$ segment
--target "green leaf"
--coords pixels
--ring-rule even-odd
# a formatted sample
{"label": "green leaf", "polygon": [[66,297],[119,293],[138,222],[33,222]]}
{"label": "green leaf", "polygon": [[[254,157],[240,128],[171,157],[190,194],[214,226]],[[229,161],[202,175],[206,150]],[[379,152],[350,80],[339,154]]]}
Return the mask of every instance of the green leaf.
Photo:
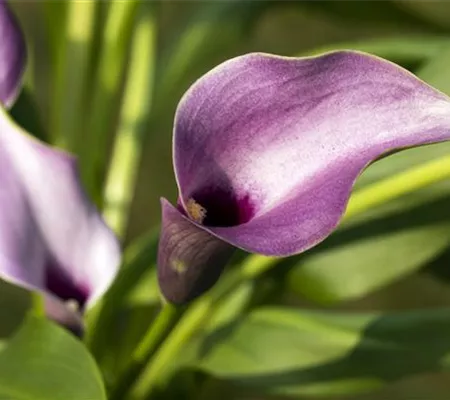
{"label": "green leaf", "polygon": [[[372,230],[381,229],[385,232],[379,235],[364,235],[365,228],[356,229],[350,234],[354,235],[361,234],[361,239],[356,239],[346,244],[322,251],[305,258],[289,275],[289,284],[291,289],[321,304],[331,304],[365,295],[414,271],[432,260],[450,244],[450,222],[447,214],[446,219],[438,221],[439,215],[434,216],[435,221],[416,221],[416,224],[396,230],[396,224],[408,224],[407,219],[414,218],[414,214],[421,211],[416,210],[409,213],[402,214],[397,218],[382,220],[377,224],[372,226]],[[441,203],[442,209],[446,203]]]}
{"label": "green leaf", "polygon": [[130,357],[137,345],[143,338],[145,334],[152,325],[159,310],[159,303],[147,304],[133,305],[125,304],[116,311],[115,315],[108,328],[108,336],[104,345],[105,350],[101,359],[101,367],[107,386],[112,385],[124,371],[124,369],[129,365]]}
{"label": "green leaf", "polygon": [[284,308],[266,308],[253,312],[243,319],[211,335],[200,350],[197,367],[218,378],[255,389],[259,392],[297,396],[302,395],[329,395],[352,394],[373,390],[389,382],[420,373],[448,369],[450,362],[450,309],[439,309],[381,315],[373,314],[353,314],[304,311]]}
{"label": "green leaf", "polygon": [[86,348],[73,336],[62,328],[46,320],[29,317],[19,331],[4,348],[0,355],[0,398],[18,400],[100,400],[107,399],[100,374],[94,362]]}
{"label": "green leaf", "polygon": [[[287,276],[287,284],[292,291],[321,304],[332,304],[362,296],[393,282],[419,269],[441,254],[450,245],[450,212],[448,205],[450,194],[450,182],[444,181],[400,198],[346,222],[328,239],[311,251],[288,260],[290,271]],[[446,143],[404,151],[383,159],[368,168],[358,181],[355,190],[360,189],[378,180],[449,152],[450,144]]]}
{"label": "green leaf", "polygon": [[255,286],[254,282],[248,281],[240,285],[223,301],[218,304],[214,312],[204,328],[207,333],[223,326],[232,321],[242,314],[249,303],[252,295],[254,294]]}
{"label": "green leaf", "polygon": [[155,262],[156,260],[156,254],[154,260],[149,260],[149,263],[146,269],[140,279],[130,291],[130,292],[126,299],[126,303],[132,306],[141,306],[157,304],[161,303],[161,296],[157,279],[157,271]]}

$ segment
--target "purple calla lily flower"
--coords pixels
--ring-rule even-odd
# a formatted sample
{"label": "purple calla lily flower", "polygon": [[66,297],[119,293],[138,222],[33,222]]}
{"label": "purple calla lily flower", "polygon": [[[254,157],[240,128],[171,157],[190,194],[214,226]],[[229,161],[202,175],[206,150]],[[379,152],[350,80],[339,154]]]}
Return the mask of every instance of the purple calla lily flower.
{"label": "purple calla lily flower", "polygon": [[179,201],[176,208],[162,198],[162,228],[158,260],[159,282],[164,296],[172,303],[184,303],[201,294],[215,283],[234,248],[265,255],[286,256],[301,253],[322,241],[335,229],[342,217],[355,181],[364,168],[381,156],[396,150],[450,139],[450,99],[395,64],[370,55],[351,51],[338,51],[314,57],[289,58],[263,54],[249,54],[224,62],[194,83],[181,100],[176,113],[173,144],[175,174],[179,190]]}
{"label": "purple calla lily flower", "polygon": [[[13,122],[4,109],[0,107],[0,278],[27,289],[39,291],[44,294],[47,312],[50,317],[77,332],[82,330],[81,312],[94,303],[106,291],[116,274],[120,260],[120,250],[116,238],[103,221],[93,205],[87,198],[81,186],[75,159],[69,155],[43,144],[30,136]],[[19,91],[25,60],[24,40],[16,22],[4,2],[0,0],[0,99],[5,107],[10,106]]]}
{"label": "purple calla lily flower", "polygon": [[14,16],[9,9],[4,0],[0,0],[0,38],[1,42],[0,49],[0,100],[3,105],[8,108],[13,104],[20,90],[20,82],[25,68],[26,50],[24,39],[22,33]]}

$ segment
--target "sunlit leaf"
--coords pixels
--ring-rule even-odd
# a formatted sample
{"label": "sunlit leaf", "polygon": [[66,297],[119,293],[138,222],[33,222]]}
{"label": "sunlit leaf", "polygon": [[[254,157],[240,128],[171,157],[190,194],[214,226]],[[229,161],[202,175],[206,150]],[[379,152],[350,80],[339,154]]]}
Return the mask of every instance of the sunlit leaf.
{"label": "sunlit leaf", "polygon": [[0,398],[4,399],[25,400],[107,400],[101,377],[93,360],[85,347],[73,336],[62,328],[46,320],[29,317],[19,331],[0,353]]}
{"label": "sunlit leaf", "polygon": [[255,288],[254,282],[246,282],[235,289],[226,299],[226,300],[219,304],[212,316],[205,326],[205,331],[209,332],[225,325],[236,318],[243,313],[249,302]]}
{"label": "sunlit leaf", "polygon": [[420,373],[443,370],[449,367],[448,355],[450,351],[450,310],[445,309],[398,313],[388,315],[329,313],[276,308],[256,310],[245,318],[210,336],[199,352],[199,368],[214,376],[261,392],[296,396],[303,395],[327,395],[352,394],[372,390],[392,381]]}
{"label": "sunlit leaf", "polygon": [[443,216],[438,212],[448,206],[448,198],[438,203],[430,203],[429,207],[439,207],[433,215],[428,214],[427,218],[416,218],[416,216],[428,212],[425,207],[418,208],[406,213],[399,214],[397,217],[382,219],[376,223],[351,230],[343,231],[341,235],[352,235],[353,239],[346,243],[320,251],[305,257],[291,272],[289,276],[289,285],[293,291],[297,291],[311,299],[321,303],[328,304],[342,301],[365,295],[414,271],[433,259],[448,247],[450,243],[450,215]]}
{"label": "sunlit leaf", "polygon": [[159,310],[158,302],[153,304],[148,304],[132,305],[124,304],[116,311],[113,319],[108,327],[108,336],[105,343],[105,350],[101,358],[101,369],[107,383],[112,385],[124,371],[125,368],[129,366],[130,356],[143,338],[145,334],[151,326]]}

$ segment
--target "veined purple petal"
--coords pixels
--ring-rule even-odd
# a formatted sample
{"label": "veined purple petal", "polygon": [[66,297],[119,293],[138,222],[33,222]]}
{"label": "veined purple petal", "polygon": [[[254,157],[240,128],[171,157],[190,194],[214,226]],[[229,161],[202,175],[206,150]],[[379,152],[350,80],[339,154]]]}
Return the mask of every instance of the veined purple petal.
{"label": "veined purple petal", "polygon": [[196,226],[185,216],[166,200],[162,198],[162,225],[158,256],[158,278],[161,289],[167,300],[176,304],[184,303],[193,299],[211,287],[218,279],[225,265],[233,253],[234,248],[227,243],[211,235],[202,229]]}
{"label": "veined purple petal", "polygon": [[[174,167],[180,194],[178,210],[163,202],[163,221],[158,263],[162,293],[170,300],[180,303],[187,301],[200,294],[188,273],[192,265],[197,282],[208,276],[218,276],[224,267],[222,263],[210,262],[221,241],[250,252],[279,256],[287,256],[305,251],[327,237],[338,224],[345,210],[354,182],[365,167],[381,156],[395,150],[450,139],[450,99],[400,67],[379,58],[358,52],[340,51],[309,58],[287,58],[264,54],[248,54],[223,63],[198,80],[185,94],[177,109],[174,132]],[[175,275],[170,265],[174,261],[183,267],[183,274]],[[214,243],[208,250],[203,244]],[[207,291],[211,282],[201,288]]]}
{"label": "veined purple petal", "polygon": [[106,291],[116,274],[120,260],[120,250],[116,238],[103,221],[93,205],[87,198],[81,187],[75,160],[67,154],[44,145],[25,133],[11,121],[4,110],[0,110],[0,277],[20,286],[40,291],[46,294],[50,315],[59,321],[67,317],[59,305],[69,302],[82,310],[91,305]]}
{"label": "veined purple petal", "polygon": [[24,39],[22,33],[14,16],[4,0],[0,0],[0,101],[5,107],[9,108],[15,100],[18,94],[21,84],[22,76],[25,68],[26,54],[26,48]]}
{"label": "veined purple petal", "polygon": [[305,251],[328,236],[342,218],[355,179],[368,164],[382,155],[393,150],[450,139],[450,99],[426,84],[407,71],[387,61],[360,52],[342,51],[309,58],[286,58],[263,54],[249,54],[223,63],[198,80],[187,92],[180,103],[176,114],[174,136],[174,164],[182,204],[189,215],[189,203],[202,210],[199,227],[230,244],[248,251],[270,255],[285,256]]}

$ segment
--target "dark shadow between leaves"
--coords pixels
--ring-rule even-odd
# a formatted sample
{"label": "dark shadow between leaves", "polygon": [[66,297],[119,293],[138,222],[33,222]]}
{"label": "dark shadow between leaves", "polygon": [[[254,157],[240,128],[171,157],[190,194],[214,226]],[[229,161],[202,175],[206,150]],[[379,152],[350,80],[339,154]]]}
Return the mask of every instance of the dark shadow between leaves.
{"label": "dark shadow between leaves", "polygon": [[450,261],[450,247],[440,254],[425,267],[422,272],[426,274],[429,274],[438,279],[445,282],[446,284],[450,284],[450,267],[449,269]]}
{"label": "dark shadow between leaves", "polygon": [[19,327],[31,307],[31,296],[30,292],[1,280],[0,281],[0,340],[9,338]]}

